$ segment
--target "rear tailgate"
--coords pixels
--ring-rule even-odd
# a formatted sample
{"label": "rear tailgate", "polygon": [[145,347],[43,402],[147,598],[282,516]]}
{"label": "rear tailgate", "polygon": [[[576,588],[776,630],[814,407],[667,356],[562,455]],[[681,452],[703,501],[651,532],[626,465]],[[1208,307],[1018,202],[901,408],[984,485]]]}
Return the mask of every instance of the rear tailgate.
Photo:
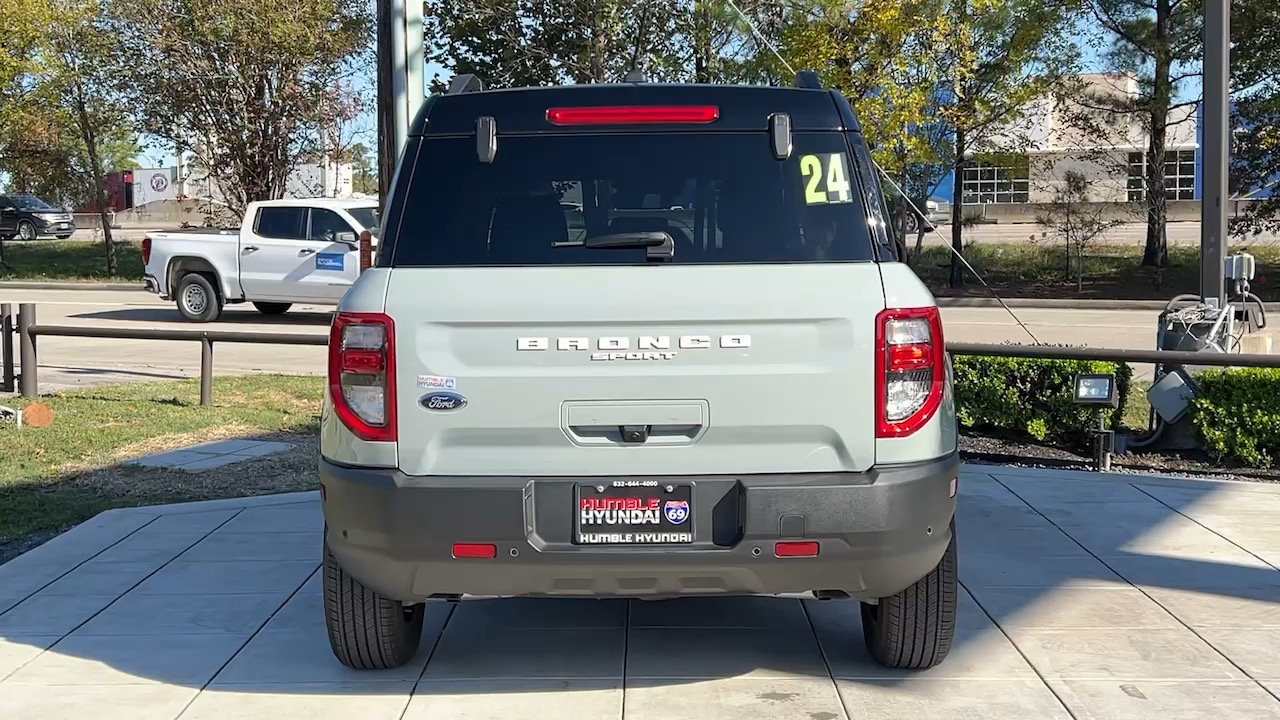
{"label": "rear tailgate", "polygon": [[[398,432],[400,469],[410,475],[609,475],[858,471],[874,462],[874,316],[883,304],[877,267],[871,263],[825,264],[657,267],[401,268],[392,271],[385,308],[396,320]],[[465,405],[428,400],[449,393],[465,398]],[[646,438],[624,437],[624,429],[645,429]]]}
{"label": "rear tailgate", "polygon": [[[409,141],[392,199],[378,264],[391,270],[384,310],[395,321],[398,463],[406,474],[568,476],[861,471],[874,464],[876,316],[885,303],[862,187],[840,109],[826,91],[638,86],[463,94],[433,99],[430,116]],[[770,116],[786,108],[792,123],[772,126]],[[768,128],[790,127],[782,138]]]}

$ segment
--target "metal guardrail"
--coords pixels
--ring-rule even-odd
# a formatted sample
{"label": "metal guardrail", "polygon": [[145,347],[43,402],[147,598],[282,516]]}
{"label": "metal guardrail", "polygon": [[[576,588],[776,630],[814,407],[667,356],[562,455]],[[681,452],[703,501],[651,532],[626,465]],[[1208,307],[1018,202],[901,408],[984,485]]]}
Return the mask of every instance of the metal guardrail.
{"label": "metal guardrail", "polygon": [[969,356],[1010,357],[1069,360],[1103,361],[1196,366],[1280,368],[1280,355],[1156,350],[1116,349],[1043,345],[956,343],[947,343],[947,351],[954,355]]}
{"label": "metal guardrail", "polygon": [[[212,405],[213,349],[216,343],[230,343],[325,346],[329,343],[327,335],[295,333],[278,333],[211,330],[186,330],[155,328],[126,328],[79,326],[40,325],[35,322],[36,316],[35,304],[25,303],[19,306],[17,332],[19,339],[21,372],[18,376],[18,391],[25,397],[38,397],[38,364],[37,337],[66,337],[149,340],[173,340],[201,343],[200,388],[200,405]],[[13,370],[11,353],[4,356],[4,376],[9,377]]]}
{"label": "metal guardrail", "polygon": [[[200,405],[212,405],[213,346],[218,343],[233,343],[324,346],[328,344],[328,335],[293,333],[246,332],[239,331],[40,325],[36,323],[35,303],[20,304],[15,329],[11,304],[0,305],[0,362],[3,366],[0,389],[12,393],[15,375],[12,354],[12,336],[16,333],[19,338],[21,373],[17,376],[19,392],[26,397],[38,396],[37,337],[65,337],[185,341],[201,343]],[[1196,366],[1280,368],[1280,355],[1205,353],[1184,351],[1118,349],[1044,345],[990,344],[947,342],[947,349],[952,355],[1102,361]]]}

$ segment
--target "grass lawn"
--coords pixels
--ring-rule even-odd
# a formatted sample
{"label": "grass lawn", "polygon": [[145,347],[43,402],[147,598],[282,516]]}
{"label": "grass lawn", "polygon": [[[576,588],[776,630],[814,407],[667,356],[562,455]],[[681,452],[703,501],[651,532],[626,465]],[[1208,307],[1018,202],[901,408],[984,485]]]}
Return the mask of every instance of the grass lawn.
{"label": "grass lawn", "polygon": [[[1140,267],[1142,246],[1100,245],[1086,252],[1083,290],[1078,292],[1074,275],[1068,275],[1065,250],[1061,243],[977,243],[970,246],[965,253],[966,258],[999,295],[1008,298],[1074,298],[1148,300],[1167,300],[1180,293],[1198,293],[1200,281],[1199,247],[1170,246],[1170,267],[1158,273],[1153,269]],[[925,247],[921,261],[915,264],[917,272],[938,296],[989,296],[989,292],[965,269],[965,287],[955,290],[948,288],[951,253],[945,246]],[[1280,247],[1272,245],[1249,246],[1242,244],[1235,249],[1253,253],[1257,263],[1257,277],[1251,290],[1265,301],[1280,301]]]}
{"label": "grass lawn", "polygon": [[1149,422],[1150,404],[1146,395],[1151,386],[1151,382],[1146,380],[1135,380],[1131,381],[1128,396],[1121,421],[1123,426],[1128,429],[1144,433],[1149,429]]}
{"label": "grass lawn", "polygon": [[[200,407],[198,381],[108,385],[56,394],[41,398],[56,414],[51,426],[18,429],[11,423],[0,424],[0,563],[5,559],[5,545],[27,536],[60,531],[109,508],[312,489],[316,486],[315,440],[324,378],[280,375],[248,375],[215,378],[213,407]],[[291,451],[197,473],[168,469],[125,467],[120,463],[135,457],[208,440],[240,437],[283,440],[296,444]],[[0,399],[0,404],[21,407],[27,404],[20,398]]]}
{"label": "grass lawn", "polygon": [[71,280],[94,281],[112,280],[125,281],[141,280],[144,267],[141,255],[141,242],[115,242],[118,272],[114,278],[106,273],[105,248],[103,242],[42,240],[21,243],[5,243],[3,247],[4,268],[0,268],[0,279],[27,280]]}

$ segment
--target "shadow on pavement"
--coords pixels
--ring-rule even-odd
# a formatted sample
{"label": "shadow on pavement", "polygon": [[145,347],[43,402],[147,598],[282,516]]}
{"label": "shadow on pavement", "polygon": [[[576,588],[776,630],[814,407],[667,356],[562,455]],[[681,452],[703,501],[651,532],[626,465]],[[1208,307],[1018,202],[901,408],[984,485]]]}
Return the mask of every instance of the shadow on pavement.
{"label": "shadow on pavement", "polygon": [[[804,677],[836,684],[842,702],[899,685],[924,693],[916,679],[972,682],[974,690],[1035,717],[1060,717],[1085,695],[1053,685],[1084,678],[1102,680],[1111,694],[1122,677],[1235,682],[1252,702],[1277,700],[1251,680],[1253,658],[1210,632],[1213,627],[1257,624],[1268,612],[1280,638],[1280,534],[1254,554],[1252,526],[1214,505],[1220,493],[1233,498],[1257,490],[1236,506],[1280,509],[1280,493],[1232,484],[1112,476],[1104,480],[1073,480],[1006,469],[969,467],[961,484],[958,530],[962,584],[958,629],[952,654],[939,668],[921,673],[891,671],[875,665],[864,650],[857,603],[769,598],[703,598],[660,601],[552,599],[477,600],[430,606],[420,651],[409,667],[385,672],[349,672],[333,659],[323,621],[319,565],[322,519],[317,500],[284,496],[247,507],[103,515],[0,568],[0,698],[8,686],[158,682],[215,695],[220,693],[448,698],[470,694],[603,693],[604,709],[617,689],[653,691],[724,679],[751,679],[747,691],[760,700],[799,701]],[[794,717],[828,717],[826,709]],[[682,696],[657,694],[680,706]]]}
{"label": "shadow on pavement", "polygon": [[327,326],[331,323],[332,313],[327,311],[309,310],[292,310],[282,315],[265,315],[256,311],[252,305],[229,305],[217,322],[207,324],[186,322],[175,307],[134,307],[78,313],[70,316],[80,319],[113,320],[118,321],[175,323],[182,327],[201,328],[240,323],[260,325],[303,326]]}

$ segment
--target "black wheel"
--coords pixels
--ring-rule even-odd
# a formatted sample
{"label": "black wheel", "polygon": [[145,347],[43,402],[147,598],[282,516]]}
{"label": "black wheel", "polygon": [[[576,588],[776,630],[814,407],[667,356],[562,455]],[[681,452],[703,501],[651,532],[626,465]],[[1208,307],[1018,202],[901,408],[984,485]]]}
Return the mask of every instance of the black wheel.
{"label": "black wheel", "polygon": [[20,221],[17,227],[17,235],[18,239],[26,241],[37,239],[37,233],[34,225],[28,221]]}
{"label": "black wheel", "polygon": [[220,316],[223,308],[223,300],[207,277],[196,273],[188,273],[179,281],[175,295],[175,299],[178,309],[185,319],[192,322],[212,322]]}
{"label": "black wheel", "polygon": [[258,311],[265,315],[280,315],[286,313],[291,307],[291,303],[263,302],[254,302],[253,304]]}
{"label": "black wheel", "polygon": [[400,602],[389,600],[362,585],[343,570],[332,556],[326,543],[324,549],[323,583],[325,620],[333,653],[342,664],[353,669],[389,669],[401,667],[410,662],[418,650],[422,635],[425,605],[420,604],[407,606]]}
{"label": "black wheel", "polygon": [[861,609],[864,636],[867,649],[878,662],[887,667],[909,669],[924,669],[936,666],[944,660],[950,651],[954,634],[958,599],[956,541],[953,520],[951,541],[938,565],[928,574],[913,585],[891,597],[881,599],[877,605],[862,604]]}
{"label": "black wheel", "polygon": [[908,235],[916,233],[919,226],[919,220],[915,213],[909,210],[905,214],[905,230]]}

